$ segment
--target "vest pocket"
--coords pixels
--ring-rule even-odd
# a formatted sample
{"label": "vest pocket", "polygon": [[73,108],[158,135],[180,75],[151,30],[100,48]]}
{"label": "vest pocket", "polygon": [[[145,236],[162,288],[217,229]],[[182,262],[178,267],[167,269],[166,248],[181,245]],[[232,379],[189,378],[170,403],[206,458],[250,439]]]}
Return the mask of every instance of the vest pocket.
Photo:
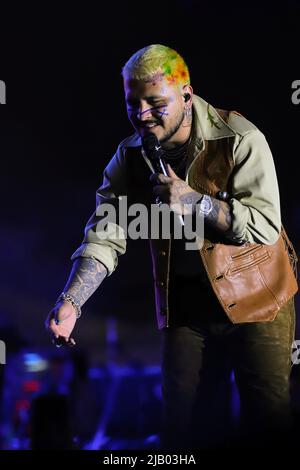
{"label": "vest pocket", "polygon": [[256,266],[270,258],[270,254],[268,250],[266,245],[259,245],[248,250],[242,253],[236,255],[232,255],[231,257],[233,261],[227,272],[227,275],[233,275],[238,273],[252,268]]}
{"label": "vest pocket", "polygon": [[231,257],[232,259],[236,259],[241,258],[254,254],[258,251],[262,250],[265,246],[263,245],[255,245],[257,246],[247,248],[246,250],[240,251],[240,252],[236,254],[232,254]]}

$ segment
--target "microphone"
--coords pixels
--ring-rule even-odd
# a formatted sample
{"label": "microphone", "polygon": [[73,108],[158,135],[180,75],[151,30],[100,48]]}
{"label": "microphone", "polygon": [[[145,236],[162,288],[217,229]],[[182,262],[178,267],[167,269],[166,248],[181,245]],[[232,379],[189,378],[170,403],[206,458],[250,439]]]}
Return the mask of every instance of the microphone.
{"label": "microphone", "polygon": [[[167,170],[167,166],[165,160],[164,161],[165,152],[161,146],[155,134],[150,133],[142,137],[142,146],[145,153],[151,162],[154,169],[154,173],[162,173],[166,176],[169,176]],[[183,226],[184,222],[182,217],[179,213],[178,217],[181,225]]]}
{"label": "microphone", "polygon": [[164,160],[165,152],[162,148],[155,134],[150,133],[142,137],[142,146],[144,150],[146,155],[150,160],[155,171],[155,173],[162,173],[166,176],[168,176],[166,164]]}

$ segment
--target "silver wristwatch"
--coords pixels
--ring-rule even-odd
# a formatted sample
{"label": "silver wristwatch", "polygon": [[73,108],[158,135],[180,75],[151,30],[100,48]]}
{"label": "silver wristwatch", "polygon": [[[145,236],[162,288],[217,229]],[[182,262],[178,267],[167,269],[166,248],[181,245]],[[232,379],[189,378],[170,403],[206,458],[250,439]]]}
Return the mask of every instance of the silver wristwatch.
{"label": "silver wristwatch", "polygon": [[213,205],[210,196],[206,195],[204,195],[201,200],[200,204],[199,205],[199,213],[203,214],[205,216],[209,214],[212,211],[213,207]]}

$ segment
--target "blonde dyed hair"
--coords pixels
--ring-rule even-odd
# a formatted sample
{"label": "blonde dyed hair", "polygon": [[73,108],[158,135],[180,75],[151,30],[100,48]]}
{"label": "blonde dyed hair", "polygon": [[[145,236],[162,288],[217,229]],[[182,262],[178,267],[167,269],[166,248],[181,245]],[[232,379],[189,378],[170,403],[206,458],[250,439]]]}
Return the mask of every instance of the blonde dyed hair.
{"label": "blonde dyed hair", "polygon": [[131,56],[122,69],[122,75],[124,79],[131,78],[144,81],[148,81],[159,76],[163,76],[170,84],[183,86],[190,84],[190,77],[188,68],[184,60],[180,54],[172,48],[158,44],[153,44],[140,49]]}

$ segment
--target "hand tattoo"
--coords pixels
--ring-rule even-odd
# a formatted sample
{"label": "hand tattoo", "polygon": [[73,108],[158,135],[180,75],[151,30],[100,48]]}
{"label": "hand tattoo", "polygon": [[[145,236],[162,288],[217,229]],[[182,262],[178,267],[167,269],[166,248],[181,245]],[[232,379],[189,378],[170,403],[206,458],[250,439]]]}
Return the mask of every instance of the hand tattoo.
{"label": "hand tattoo", "polygon": [[180,203],[188,205],[191,207],[193,214],[196,210],[196,205],[200,202],[202,198],[202,194],[195,191],[192,191],[182,194],[179,193],[178,196]]}
{"label": "hand tattoo", "polygon": [[203,214],[205,222],[230,237],[233,235],[231,231],[232,223],[231,207],[228,203],[210,196],[206,195],[202,202],[206,207],[201,210],[201,201],[204,195],[194,190],[184,181],[180,179],[168,165],[171,176],[165,176],[161,174],[156,175],[152,175],[151,179],[159,185],[154,187],[154,194],[160,198],[164,202],[168,203],[176,212],[184,215],[189,214],[199,214],[199,212]]}

